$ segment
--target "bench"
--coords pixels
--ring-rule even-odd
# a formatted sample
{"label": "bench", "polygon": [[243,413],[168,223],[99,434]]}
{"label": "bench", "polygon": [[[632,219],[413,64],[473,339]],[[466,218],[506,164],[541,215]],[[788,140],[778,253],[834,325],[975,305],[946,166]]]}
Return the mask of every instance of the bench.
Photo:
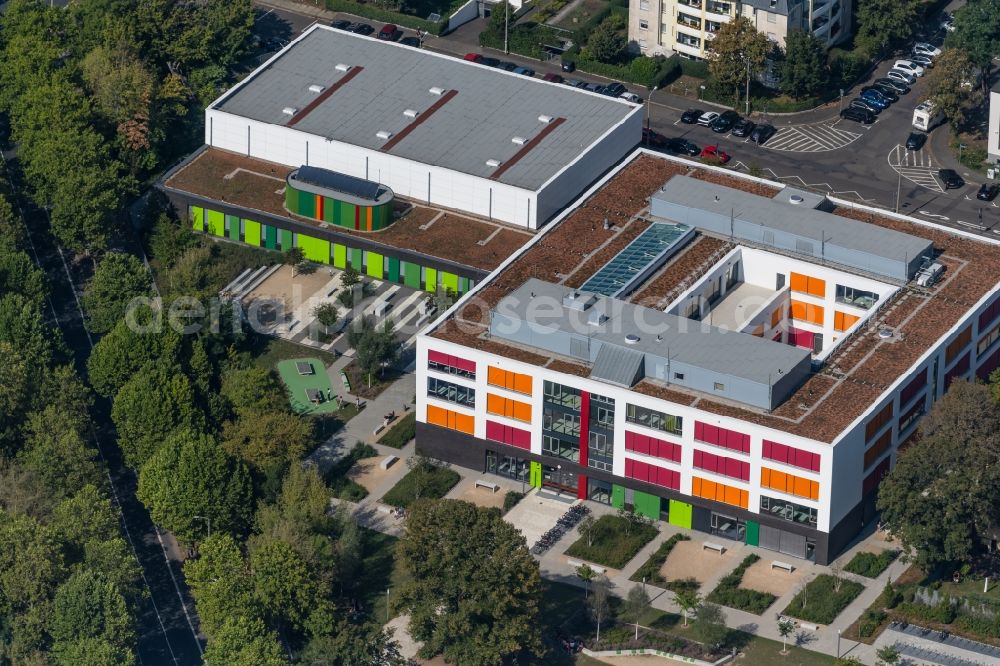
{"label": "bench", "polygon": [[713,542],[703,542],[703,550],[706,549],[717,551],[720,555],[725,553],[725,547],[721,544]]}
{"label": "bench", "polygon": [[477,488],[482,487],[491,490],[494,494],[500,487],[495,483],[480,479],[475,481],[475,487]]}
{"label": "bench", "polygon": [[399,460],[398,456],[390,455],[386,456],[380,464],[380,468],[385,471]]}
{"label": "bench", "polygon": [[379,425],[375,428],[373,435],[378,436],[382,431],[386,429],[386,425],[384,423]]}
{"label": "bench", "polygon": [[378,512],[383,514],[387,514],[387,515],[392,513],[392,508],[386,505],[380,504],[376,507]]}
{"label": "bench", "polygon": [[781,561],[773,560],[771,563],[771,568],[772,570],[776,568],[783,569],[789,573],[793,573],[794,569],[793,565],[789,563]]}

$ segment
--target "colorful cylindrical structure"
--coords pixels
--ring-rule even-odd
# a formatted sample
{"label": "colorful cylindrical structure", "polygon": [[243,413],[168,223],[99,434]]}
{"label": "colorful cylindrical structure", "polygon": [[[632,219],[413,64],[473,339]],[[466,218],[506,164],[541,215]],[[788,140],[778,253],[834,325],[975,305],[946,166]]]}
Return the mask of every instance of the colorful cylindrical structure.
{"label": "colorful cylindrical structure", "polygon": [[394,194],[391,189],[381,184],[332,171],[309,166],[302,166],[289,174],[286,180],[285,205],[288,211],[294,214],[349,229],[366,232],[379,231],[393,223]]}

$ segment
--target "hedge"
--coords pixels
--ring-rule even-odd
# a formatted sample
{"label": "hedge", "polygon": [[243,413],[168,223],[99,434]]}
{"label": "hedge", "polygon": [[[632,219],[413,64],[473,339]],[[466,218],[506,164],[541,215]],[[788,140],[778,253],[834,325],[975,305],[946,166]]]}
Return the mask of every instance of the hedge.
{"label": "hedge", "polygon": [[813,580],[801,591],[795,596],[783,613],[789,616],[820,624],[829,624],[865,589],[862,584],[849,580],[839,579],[840,590],[835,592],[835,584],[838,579],[832,575],[821,574]]}
{"label": "hedge", "polygon": [[[450,468],[434,466],[429,469],[429,474],[420,493],[420,498],[437,499],[444,497],[459,481],[461,476]],[[414,468],[396,484],[382,499],[385,504],[406,508],[417,499],[417,488],[415,482],[415,476],[421,472]]]}
{"label": "hedge", "polygon": [[679,533],[673,535],[662,543],[658,548],[643,565],[639,567],[636,571],[629,579],[634,582],[640,582],[644,580],[649,583],[655,585],[661,585],[668,580],[662,576],[661,570],[671,551],[678,542],[690,540],[689,536]]}
{"label": "hedge", "polygon": [[395,425],[379,440],[379,444],[399,449],[406,445],[409,441],[415,438],[415,427],[416,419],[414,411],[405,416]]}
{"label": "hedge", "polygon": [[[550,27],[534,24],[530,26],[519,25],[511,27],[508,32],[508,50],[513,53],[538,60],[543,59],[545,53],[541,43],[555,43],[555,33]],[[504,36],[502,32],[488,28],[479,34],[479,42],[481,46],[501,50],[504,46]]]}
{"label": "hedge", "polygon": [[761,558],[755,554],[749,554],[738,567],[721,579],[718,585],[708,596],[705,600],[758,615],[763,614],[775,601],[777,597],[770,593],[742,588],[740,586],[744,574],[748,568]]}
{"label": "hedge", "polygon": [[611,568],[620,569],[634,557],[642,547],[656,537],[657,529],[649,523],[634,523],[626,534],[625,518],[609,514],[600,517],[593,528],[592,545],[588,545],[588,535],[583,535],[566,550],[566,554],[572,557],[576,557]]}
{"label": "hedge", "polygon": [[[444,15],[441,21],[434,22],[411,15],[384,9],[370,4],[363,4],[349,0],[324,0],[325,5],[328,10],[352,14],[384,23],[390,23],[413,29],[423,30],[436,35],[440,35],[448,28],[448,16]],[[454,12],[449,10],[449,14]]]}
{"label": "hedge", "polygon": [[509,491],[504,495],[503,512],[506,513],[520,502],[526,494],[516,491]]}
{"label": "hedge", "polygon": [[899,551],[895,550],[885,550],[877,554],[868,552],[858,552],[844,568],[845,571],[870,578],[876,578],[899,556]]}
{"label": "hedge", "polygon": [[355,502],[362,500],[368,495],[368,491],[362,486],[346,476],[350,468],[359,460],[379,456],[377,450],[367,443],[358,441],[348,454],[335,462],[323,477],[331,490],[331,494],[338,499]]}

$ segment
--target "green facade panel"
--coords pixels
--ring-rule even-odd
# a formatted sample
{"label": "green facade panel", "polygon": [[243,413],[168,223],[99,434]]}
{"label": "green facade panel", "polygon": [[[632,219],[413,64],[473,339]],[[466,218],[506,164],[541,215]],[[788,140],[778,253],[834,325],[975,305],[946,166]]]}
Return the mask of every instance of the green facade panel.
{"label": "green facade panel", "polygon": [[625,489],[622,485],[614,484],[612,485],[611,504],[614,508],[621,509],[625,509]]}
{"label": "green facade panel", "polygon": [[273,226],[269,225],[265,225],[264,228],[265,248],[274,250],[277,249],[277,229]]}
{"label": "green facade panel", "polygon": [[400,262],[398,258],[394,257],[388,257],[388,268],[387,279],[391,282],[396,283],[400,283]]}
{"label": "green facade panel", "polygon": [[228,231],[228,237],[230,240],[239,241],[241,240],[240,227],[240,217],[226,214],[225,218]]}
{"label": "green facade panel", "polygon": [[295,213],[299,213],[299,191],[292,188],[293,187],[286,186],[285,191],[285,208],[291,212]]}
{"label": "green facade panel", "polygon": [[335,224],[336,222],[335,214],[336,208],[336,200],[328,197],[323,197],[323,211],[322,220],[328,223]]}
{"label": "green facade panel", "polygon": [[339,209],[339,213],[340,225],[350,229],[364,229],[363,224],[355,224],[360,218],[356,218],[358,207],[352,204],[345,202],[340,202]]}
{"label": "green facade panel", "polygon": [[542,484],[542,467],[541,463],[532,461],[529,467],[529,485],[536,488],[540,488]]}
{"label": "green facade panel", "polygon": [[327,264],[330,263],[330,242],[326,240],[310,237],[299,233],[298,238],[298,246],[302,249],[304,257],[310,261]]}
{"label": "green facade panel", "polygon": [[363,253],[362,249],[352,248],[350,250],[350,260],[351,266],[359,272],[363,272]]}
{"label": "green facade panel", "polygon": [[336,268],[344,269],[347,265],[347,248],[343,245],[335,243],[333,246],[333,263]]}
{"label": "green facade panel", "polygon": [[260,247],[261,243],[261,224],[253,220],[245,219],[244,222],[244,237],[245,241],[248,245]]}
{"label": "green facade panel", "polygon": [[373,207],[373,215],[372,226],[373,230],[378,230],[383,229],[393,223],[393,217],[394,203],[390,201],[391,202]]}
{"label": "green facade panel", "polygon": [[420,278],[421,268],[419,265],[412,262],[405,262],[403,269],[404,273],[404,285],[413,289],[421,289]]}
{"label": "green facade panel", "polygon": [[299,214],[303,216],[315,219],[317,214],[316,205],[316,195],[311,193],[301,192],[299,196]]}
{"label": "green facade panel", "polygon": [[463,294],[469,291],[470,287],[468,278],[460,276],[458,282],[458,289],[459,293]]}
{"label": "green facade panel", "polygon": [[459,285],[457,275],[443,271],[441,271],[441,286],[457,294]]}
{"label": "green facade panel", "polygon": [[425,290],[436,293],[438,284],[437,279],[437,270],[429,267],[425,269]]}
{"label": "green facade panel", "polygon": [[378,279],[382,279],[384,275],[384,260],[382,255],[369,251],[366,254],[366,271],[368,276]]}
{"label": "green facade panel", "polygon": [[280,229],[280,249],[283,251],[287,251],[293,247],[293,233],[289,230]]}
{"label": "green facade panel", "polygon": [[192,206],[190,208],[190,216],[192,223],[192,229],[203,232],[205,229],[205,213],[203,208]]}
{"label": "green facade panel", "polygon": [[745,540],[745,544],[753,546],[759,546],[759,523],[749,520],[746,521]]}
{"label": "green facade panel", "polygon": [[673,525],[680,527],[691,529],[692,525],[693,508],[691,504],[686,503],[671,499],[669,502],[669,515],[668,522]]}
{"label": "green facade panel", "polygon": [[659,519],[660,515],[660,499],[658,496],[636,490],[634,491],[633,502],[635,512],[653,520]]}
{"label": "green facade panel", "polygon": [[225,217],[223,213],[219,211],[207,210],[207,232],[218,237],[223,237],[225,234]]}

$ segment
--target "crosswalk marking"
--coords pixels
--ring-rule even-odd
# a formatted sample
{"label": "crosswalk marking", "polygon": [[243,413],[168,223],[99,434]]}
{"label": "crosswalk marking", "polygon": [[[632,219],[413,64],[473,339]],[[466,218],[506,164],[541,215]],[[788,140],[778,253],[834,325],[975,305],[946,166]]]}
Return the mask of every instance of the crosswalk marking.
{"label": "crosswalk marking", "polygon": [[817,124],[817,125],[782,127],[763,146],[769,149],[790,152],[822,152],[835,150],[845,147],[859,138],[861,133],[838,128],[830,124]]}
{"label": "crosswalk marking", "polygon": [[929,152],[925,152],[923,149],[915,151],[908,151],[898,144],[890,152],[888,158],[889,166],[903,178],[917,185],[942,194],[944,190],[937,177],[938,167],[934,165],[933,159]]}

